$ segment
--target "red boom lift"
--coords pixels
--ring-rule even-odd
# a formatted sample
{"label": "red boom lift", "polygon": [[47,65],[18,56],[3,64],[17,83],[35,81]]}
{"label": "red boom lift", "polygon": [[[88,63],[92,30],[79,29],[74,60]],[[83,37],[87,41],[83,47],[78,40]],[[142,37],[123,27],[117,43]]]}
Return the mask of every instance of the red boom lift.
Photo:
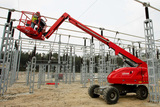
{"label": "red boom lift", "polygon": [[[110,84],[109,86],[100,87],[99,85],[95,85],[91,86],[88,90],[88,95],[89,93],[90,97],[95,98],[100,97],[98,96],[103,95],[105,101],[109,104],[113,104],[117,103],[118,100],[120,95],[125,95],[128,93],[136,93],[137,97],[142,100],[146,99],[148,96],[148,90],[146,86],[144,85],[148,84],[148,75],[147,64],[143,61],[139,59],[125,50],[115,44],[108,39],[102,36],[96,32],[79,22],[66,13],[64,13],[52,26],[46,33],[44,36],[48,39],[54,32],[56,30],[57,30],[60,25],[67,19],[69,20],[69,22],[76,26],[84,31],[97,39],[107,45],[115,51],[115,55],[121,54],[123,57],[127,58],[138,65],[139,66],[134,66],[132,63],[125,59],[124,60],[127,64],[131,66],[132,67],[126,67],[117,69],[113,71],[108,75],[107,79]],[[37,38],[32,37],[35,39]]]}

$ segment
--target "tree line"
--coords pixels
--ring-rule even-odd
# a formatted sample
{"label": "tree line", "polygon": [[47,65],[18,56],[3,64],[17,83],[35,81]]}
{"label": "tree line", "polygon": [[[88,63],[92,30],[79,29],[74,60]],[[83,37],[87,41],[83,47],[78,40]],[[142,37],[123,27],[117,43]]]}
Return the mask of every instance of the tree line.
{"label": "tree line", "polygon": [[[48,63],[49,60],[51,60],[51,63],[58,63],[58,54],[56,53],[47,53],[49,54],[41,53],[37,53],[31,52],[33,53],[23,52],[22,50],[21,54],[20,67],[20,71],[25,71],[26,69],[26,68],[28,61],[31,61],[32,56],[35,56],[38,62],[43,63]],[[80,56],[75,55],[75,70],[76,72],[80,72],[82,63],[83,63],[83,58]],[[62,55],[64,56],[60,56],[61,62],[62,64],[62,61],[66,60],[70,56],[66,55]],[[118,66],[123,66],[123,61],[119,58],[117,58],[117,62]],[[95,63],[96,65],[94,66],[98,66],[98,63],[99,55],[96,55],[95,58]],[[107,61],[109,56],[107,55],[105,58],[106,62]],[[89,63],[90,63],[88,59],[87,62],[87,63],[89,69]],[[95,68],[95,72],[97,72],[97,70],[99,69]],[[72,59],[73,61],[73,57],[72,55]]]}

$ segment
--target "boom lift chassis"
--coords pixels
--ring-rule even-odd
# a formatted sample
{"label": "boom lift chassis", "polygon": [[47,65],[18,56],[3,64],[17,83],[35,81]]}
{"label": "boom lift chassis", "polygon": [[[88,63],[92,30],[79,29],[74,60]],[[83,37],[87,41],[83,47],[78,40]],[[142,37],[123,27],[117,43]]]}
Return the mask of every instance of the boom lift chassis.
{"label": "boom lift chassis", "polygon": [[115,55],[119,55],[120,53],[123,57],[127,58],[138,65],[139,66],[134,66],[132,63],[125,59],[124,60],[127,64],[131,66],[132,67],[129,67],[119,68],[113,71],[108,75],[107,79],[110,84],[109,86],[101,87],[98,85],[93,85],[88,89],[88,93],[91,98],[96,98],[100,96],[101,95],[103,95],[105,101],[109,104],[113,104],[117,103],[118,100],[120,95],[122,96],[127,94],[128,93],[136,93],[138,98],[142,100],[146,99],[148,96],[148,88],[144,85],[147,84],[148,84],[148,73],[147,64],[143,61],[139,59],[133,55],[115,44],[108,39],[99,34],[81,23],[76,20],[66,13],[64,13],[52,26],[45,34],[44,36],[48,39],[58,28],[66,19],[68,19],[70,23],[71,23],[84,31],[97,39],[107,45],[115,51]]}

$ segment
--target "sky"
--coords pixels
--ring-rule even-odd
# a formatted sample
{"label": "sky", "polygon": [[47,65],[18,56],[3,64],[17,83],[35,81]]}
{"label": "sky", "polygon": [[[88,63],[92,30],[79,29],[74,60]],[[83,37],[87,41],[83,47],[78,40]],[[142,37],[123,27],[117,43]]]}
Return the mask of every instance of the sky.
{"label": "sky", "polygon": [[[64,12],[67,12],[71,16],[80,22],[86,25],[96,26],[96,27],[108,29],[135,35],[139,36],[144,37],[144,29],[145,11],[143,5],[134,1],[135,0],[44,0],[0,0],[0,7],[13,8],[17,10],[24,11],[29,11],[34,12],[39,11],[42,15],[51,17],[55,18],[59,18]],[[150,8],[149,9],[150,15],[150,19],[152,19],[154,27],[154,35],[156,40],[160,38],[160,12],[157,11]],[[140,1],[146,2],[155,7],[159,9],[160,9],[160,0],[142,0]],[[78,33],[64,31],[62,30],[58,30],[58,33],[64,33],[70,35],[76,35],[82,37],[86,37],[86,36],[90,38],[90,36],[86,34],[82,34]],[[144,41],[144,40],[136,38],[129,37],[125,35],[118,34],[116,37],[118,38],[130,40],[135,41]],[[70,24],[66,23],[60,27],[82,31]],[[79,43],[83,45],[83,39],[75,38],[74,39],[70,38],[70,43]],[[3,17],[7,17],[8,11],[6,10],[0,9],[0,16]],[[12,18],[19,19],[21,14],[16,12],[12,13]],[[104,35],[112,37],[115,37],[115,33],[113,33],[105,31]],[[51,26],[55,21],[56,20],[52,20],[48,19],[47,25]],[[5,24],[6,20],[0,18],[0,24]],[[4,34],[3,33],[3,26],[0,26],[0,35]],[[66,42],[67,38],[63,37],[62,41]],[[52,36],[49,40],[53,41],[54,40],[54,36]],[[97,32],[100,33],[100,30],[96,29],[93,29]],[[123,41],[122,40],[123,43],[132,44],[127,42]],[[18,36],[18,32],[15,37],[16,39]],[[14,26],[17,26],[17,23],[14,23]],[[113,39],[110,40],[114,41]]]}

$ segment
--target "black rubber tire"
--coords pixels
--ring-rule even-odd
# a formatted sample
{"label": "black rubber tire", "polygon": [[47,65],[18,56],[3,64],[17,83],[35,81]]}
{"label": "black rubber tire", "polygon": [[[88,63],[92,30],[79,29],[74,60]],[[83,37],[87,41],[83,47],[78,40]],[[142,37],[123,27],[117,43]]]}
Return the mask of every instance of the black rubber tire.
{"label": "black rubber tire", "polygon": [[136,94],[137,94],[137,98],[141,100],[145,100],[148,96],[148,90],[146,86],[145,85],[141,85],[137,87]]}
{"label": "black rubber tire", "polygon": [[101,87],[98,85],[94,85],[90,86],[90,88],[88,89],[88,93],[91,98],[98,98],[100,95],[94,93],[94,89],[97,88]]}
{"label": "black rubber tire", "polygon": [[103,95],[104,99],[107,104],[116,104],[118,102],[119,96],[119,92],[117,88],[111,86],[109,87],[105,89],[104,88]]}

